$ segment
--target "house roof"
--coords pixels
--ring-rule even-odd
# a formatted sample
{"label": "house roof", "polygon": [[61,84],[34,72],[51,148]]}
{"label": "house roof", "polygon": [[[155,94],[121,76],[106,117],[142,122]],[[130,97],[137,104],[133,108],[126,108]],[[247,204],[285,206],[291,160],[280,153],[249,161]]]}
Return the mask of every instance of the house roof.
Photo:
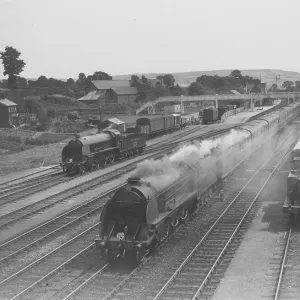
{"label": "house roof", "polygon": [[78,101],[83,101],[94,100],[98,100],[100,96],[101,98],[102,94],[102,93],[98,91],[93,91],[84,96],[78,99]]}
{"label": "house roof", "polygon": [[115,124],[120,125],[125,124],[126,123],[116,118],[110,118],[106,120],[108,121]]}
{"label": "house roof", "polygon": [[134,95],[138,94],[138,91],[136,87],[119,87],[117,88],[112,88],[112,89],[116,94],[121,95]]}
{"label": "house roof", "polygon": [[94,86],[99,90],[106,90],[114,88],[129,87],[130,87],[130,81],[128,80],[93,80],[95,81],[91,81]]}
{"label": "house roof", "polygon": [[233,94],[238,95],[242,94],[236,90],[230,90]]}
{"label": "house roof", "polygon": [[17,106],[17,104],[7,99],[0,99],[0,103],[1,103],[6,106]]}

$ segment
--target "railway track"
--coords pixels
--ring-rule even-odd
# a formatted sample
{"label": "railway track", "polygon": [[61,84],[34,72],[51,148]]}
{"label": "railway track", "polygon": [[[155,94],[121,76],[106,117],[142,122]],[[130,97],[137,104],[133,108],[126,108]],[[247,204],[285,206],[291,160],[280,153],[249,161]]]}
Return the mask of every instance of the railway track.
{"label": "railway track", "polygon": [[[4,204],[9,203],[34,194],[38,192],[52,187],[60,183],[69,181],[75,178],[80,176],[80,175],[69,177],[65,176],[61,171],[60,173],[56,170],[50,173],[45,174],[47,170],[43,170],[38,172],[0,184],[1,191],[0,192],[0,206]],[[189,136],[198,131],[202,131],[203,127],[199,128],[194,128],[188,132],[181,133],[173,138],[167,141],[162,141],[150,146],[146,147],[145,151],[143,155],[166,148],[170,147],[170,144],[175,145],[177,141],[184,137]],[[123,160],[119,160],[109,166],[125,161]],[[182,140],[185,141],[190,138],[187,138]],[[41,174],[40,176],[36,176],[37,174]],[[37,177],[30,178],[34,176]],[[53,176],[55,175],[59,177]],[[25,180],[25,178],[29,178]]]}
{"label": "railway track", "polygon": [[[0,192],[0,196],[7,194],[11,193],[10,192],[18,190],[26,187],[31,186],[36,184],[38,180],[45,181],[43,180],[47,180],[52,177],[52,176],[61,173],[57,170],[55,170],[49,173],[43,174],[42,174],[36,177],[27,179],[18,183],[16,183],[12,182],[11,185],[8,181],[8,183],[4,183],[0,185],[1,190]],[[27,177],[20,177],[22,178],[18,178],[18,180],[20,180]],[[35,175],[41,173],[39,172],[37,173],[33,174]]]}
{"label": "railway track", "polygon": [[[67,182],[79,177],[81,175],[71,176],[72,177],[66,176],[63,172],[59,173],[55,172],[49,174],[45,174],[35,178],[29,179],[20,183],[16,183],[11,185],[6,188],[2,189],[0,193],[0,206],[17,201],[22,198],[27,197],[36,193],[50,188],[58,184]],[[177,136],[166,144],[160,145],[155,144],[146,148],[146,150],[143,155],[146,155],[152,152],[165,150],[170,149],[172,145],[176,146],[179,142],[176,141],[187,135],[190,135],[202,129],[198,128],[194,128],[191,132],[183,134]],[[215,130],[207,133],[203,133],[195,137],[197,138],[200,136],[206,137],[213,132],[216,133]],[[180,142],[181,143],[192,138],[187,138]],[[220,132],[221,133],[226,132],[226,129]],[[121,163],[118,160],[115,164]]]}
{"label": "railway track", "polygon": [[[227,247],[230,246],[230,242],[238,231],[238,227],[243,226],[243,222],[257,199],[259,194],[278,165],[272,170],[265,165],[261,166],[261,161],[256,161],[258,169],[252,176],[239,183],[239,187],[236,186],[232,187],[232,183],[235,178],[229,183],[231,192],[228,196],[226,202],[226,207],[221,215],[214,221],[210,221],[211,225],[208,230],[202,233],[203,236],[198,244],[192,248],[188,247],[184,250],[187,255],[186,259],[182,263],[179,259],[174,261],[168,275],[172,276],[167,280],[164,286],[158,291],[152,290],[158,286],[156,284],[149,293],[138,296],[131,294],[127,295],[128,291],[132,290],[133,286],[140,287],[142,279],[151,271],[153,265],[149,264],[145,266],[141,272],[134,270],[114,288],[104,296],[102,277],[93,280],[95,276],[86,281],[87,287],[83,288],[84,284],[80,286],[63,299],[97,299],[90,297],[89,290],[97,290],[98,299],[159,299],[196,299],[204,286],[204,283],[209,279]],[[170,249],[174,249],[175,245],[179,241],[186,239],[186,228],[184,232],[178,232],[172,241],[167,255],[171,255]],[[273,164],[282,153],[284,151],[279,151],[268,164]],[[258,181],[257,176],[261,180],[262,172],[266,180],[259,183],[261,186],[257,187]],[[218,274],[214,274],[215,278],[210,281],[217,283],[220,278]],[[195,223],[187,223],[186,227],[193,227],[195,228]],[[234,177],[242,175],[239,171]],[[202,284],[198,283],[202,278]],[[78,293],[78,297],[74,296]]]}
{"label": "railway track", "polygon": [[[49,168],[40,170],[34,173],[25,175],[20,178],[16,178],[9,181],[4,182],[0,183],[0,188],[7,187],[7,186],[16,185],[18,181],[25,179],[29,181],[33,179],[29,178],[32,177],[38,174],[42,174],[39,176],[43,176],[43,173],[46,175],[45,173],[49,172],[49,170],[55,170],[58,166],[56,166]],[[56,171],[52,171],[54,172]]]}
{"label": "railway track", "polygon": [[[60,284],[66,286],[69,282],[73,282],[70,287],[60,293],[59,299],[69,299],[76,295],[89,283],[96,277],[101,274],[102,291],[101,295],[106,299],[112,297],[136,272],[137,270],[125,269],[117,273],[102,260],[99,261],[98,253],[92,252],[94,239],[97,229],[97,219],[89,218],[90,227],[77,235],[72,231],[75,236],[70,239],[70,235],[65,242],[50,252],[38,258],[35,256],[33,262],[15,273],[11,266],[9,278],[7,275],[8,270],[6,268],[6,278],[0,276],[0,287],[4,288],[4,296],[15,295],[10,299],[16,299],[20,296],[23,299],[29,299],[45,293],[49,296],[59,291],[48,291],[46,281],[53,275],[63,269],[66,273],[57,278],[64,278],[64,283]],[[78,216],[78,211],[74,210],[73,214],[67,214],[58,223],[58,219],[50,222],[42,227],[32,230],[33,238],[42,228],[42,231],[48,229],[48,237],[72,224]],[[6,265],[10,266],[24,259],[22,256],[18,259],[14,256],[19,254],[6,252],[6,258],[0,262],[0,264],[5,261]],[[52,227],[63,221],[64,227],[58,227],[50,233]],[[38,243],[47,238],[46,236],[37,240],[36,248],[44,248]],[[19,253],[29,249],[33,245],[27,245],[27,248],[21,249],[19,244],[15,249],[20,249]],[[12,243],[7,243],[6,246],[8,250],[12,247]],[[27,241],[31,238],[23,236],[23,240]],[[78,271],[79,266],[84,267],[82,271]],[[67,220],[71,220],[69,225],[66,225]],[[97,280],[97,285],[99,288],[99,280]],[[55,262],[50,264],[51,259]],[[88,211],[86,215],[91,215]],[[100,295],[98,290],[96,295]],[[0,250],[4,249],[1,245]],[[73,255],[75,250],[77,254]],[[78,272],[83,274],[79,276]],[[77,275],[78,278],[74,280]],[[83,255],[82,259],[79,258]],[[83,211],[81,213],[83,217]]]}
{"label": "railway track", "polygon": [[285,244],[282,259],[278,278],[274,295],[273,300],[298,300],[300,295],[299,278],[300,252],[300,237],[299,226],[291,226],[286,234]]}
{"label": "railway track", "polygon": [[61,172],[57,173],[46,175],[41,176],[33,179],[28,182],[23,183],[6,189],[1,190],[0,195],[0,207],[8,203],[11,203],[34,194],[40,191],[43,191],[56,185],[62,183],[67,182],[73,179],[72,177],[67,177]]}
{"label": "railway track", "polygon": [[[172,144],[167,145],[169,146],[163,148],[155,153],[151,153],[145,157],[144,156],[133,162],[130,162],[126,165],[117,169],[102,175],[96,177],[78,185],[69,188],[63,191],[53,195],[34,203],[8,213],[0,217],[0,229],[3,229],[5,226],[10,225],[14,222],[18,221],[33,214],[41,211],[54,205],[84,192],[90,190],[94,188],[98,188],[100,184],[103,184],[131,171],[136,167],[136,164],[145,159],[149,159],[151,158],[156,159],[160,158],[164,155],[173,151],[175,146]],[[210,133],[200,135],[202,138],[215,137],[223,134],[229,130],[224,129],[219,131],[209,132]],[[18,195],[19,199],[24,191],[22,190],[16,194],[12,194],[12,199],[9,198],[3,201],[6,203],[9,203],[18,200],[17,197]],[[46,181],[43,190],[47,189],[47,184],[53,185],[59,182],[52,183],[51,181]],[[61,180],[70,181],[70,177],[66,177]],[[31,193],[31,189],[29,187],[28,193]],[[38,184],[37,189],[40,188]],[[195,140],[195,137],[191,138]],[[0,204],[1,207],[1,201]]]}

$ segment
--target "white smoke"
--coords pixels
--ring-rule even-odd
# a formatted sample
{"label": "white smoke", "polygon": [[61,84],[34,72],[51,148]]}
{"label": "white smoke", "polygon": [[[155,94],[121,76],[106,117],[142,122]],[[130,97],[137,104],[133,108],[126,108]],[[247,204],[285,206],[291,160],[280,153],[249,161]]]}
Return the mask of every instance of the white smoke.
{"label": "white smoke", "polygon": [[[249,133],[245,131],[230,130],[229,134],[213,140],[204,140],[200,142],[195,142],[192,144],[185,145],[174,153],[161,159],[157,160],[152,159],[146,160],[138,164],[136,169],[131,173],[130,177],[138,177],[149,182],[158,190],[165,188],[180,178],[180,177],[184,171],[184,167],[187,165],[193,168],[199,168],[203,159],[211,154],[214,156],[214,150],[219,150],[223,154],[234,145],[249,137]],[[201,168],[211,168],[206,171],[212,171],[217,172],[216,168],[214,165],[220,153],[217,153],[213,160],[209,159],[209,164],[204,164]]]}

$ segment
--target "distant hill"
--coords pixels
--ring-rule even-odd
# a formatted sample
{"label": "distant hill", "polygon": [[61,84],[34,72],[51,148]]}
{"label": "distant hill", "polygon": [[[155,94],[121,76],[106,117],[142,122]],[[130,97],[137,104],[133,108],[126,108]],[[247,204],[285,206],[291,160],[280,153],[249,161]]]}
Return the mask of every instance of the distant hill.
{"label": "distant hill", "polygon": [[[287,71],[276,69],[255,69],[251,70],[240,70],[243,75],[247,75],[253,77],[260,78],[260,75],[262,81],[270,85],[276,82],[275,77],[280,75],[280,79],[278,81],[279,87],[285,81],[289,80],[294,82],[296,81],[300,81],[300,73],[297,72]],[[209,75],[228,76],[233,70],[213,70],[211,71],[198,71],[184,72],[172,73],[176,80],[176,83],[183,84],[189,84],[195,81],[198,76],[205,75]],[[113,76],[113,80],[127,80],[131,78],[131,74],[129,75],[121,75]],[[147,73],[145,74],[135,74],[139,76],[145,75],[148,78],[154,78],[162,73]]]}

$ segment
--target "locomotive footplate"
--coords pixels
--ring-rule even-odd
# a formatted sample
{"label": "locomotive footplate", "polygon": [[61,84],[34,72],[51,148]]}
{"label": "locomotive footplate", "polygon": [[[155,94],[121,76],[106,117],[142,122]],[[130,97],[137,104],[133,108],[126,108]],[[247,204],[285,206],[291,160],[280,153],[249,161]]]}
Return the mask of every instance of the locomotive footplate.
{"label": "locomotive footplate", "polygon": [[286,196],[283,206],[283,212],[285,213],[297,215],[300,214],[300,205],[290,205],[288,198]]}

